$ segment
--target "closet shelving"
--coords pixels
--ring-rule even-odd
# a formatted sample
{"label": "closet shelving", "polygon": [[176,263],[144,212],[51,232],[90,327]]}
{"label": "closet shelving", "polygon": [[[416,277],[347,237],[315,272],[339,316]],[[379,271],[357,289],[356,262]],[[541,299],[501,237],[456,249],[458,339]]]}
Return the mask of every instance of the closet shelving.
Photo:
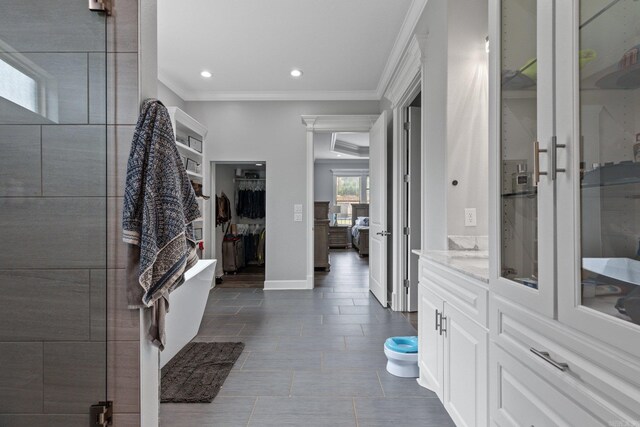
{"label": "closet shelving", "polygon": [[[208,132],[206,127],[177,107],[168,107],[169,112],[176,139],[176,146],[181,156],[186,159],[190,159],[200,165],[200,172],[195,172],[187,169],[187,174],[192,183],[202,185],[202,192],[199,194],[208,195],[208,184],[206,178],[208,170],[204,161],[206,148],[205,139]],[[198,203],[202,216],[194,221],[194,230],[196,234],[202,237],[198,242],[204,242],[205,250],[207,247],[207,238],[209,231],[209,218],[210,200],[198,195]],[[202,152],[188,145],[191,138],[202,142],[201,146]]]}

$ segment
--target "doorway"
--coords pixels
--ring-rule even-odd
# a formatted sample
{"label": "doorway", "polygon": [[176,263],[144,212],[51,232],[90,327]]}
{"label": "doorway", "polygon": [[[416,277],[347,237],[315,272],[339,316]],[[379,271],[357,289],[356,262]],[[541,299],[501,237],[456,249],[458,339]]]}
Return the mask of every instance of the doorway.
{"label": "doorway", "polygon": [[314,265],[316,286],[351,286],[355,289],[368,289],[369,266],[369,198],[370,194],[369,163],[369,134],[365,132],[332,132],[316,134],[314,140]]}
{"label": "doorway", "polygon": [[409,106],[404,109],[405,124],[402,143],[403,157],[403,220],[402,246],[404,253],[403,284],[408,285],[408,306],[406,312],[416,312],[418,307],[419,253],[421,246],[422,189],[421,178],[421,92],[413,100]]}
{"label": "doorway", "polygon": [[[214,238],[215,256],[221,261],[217,264],[216,279],[217,287],[247,288],[264,288],[266,261],[266,240],[267,236],[266,223],[266,180],[267,176],[266,163],[261,161],[253,162],[222,162],[212,163],[213,186],[216,199],[214,205],[212,222],[215,222]],[[220,206],[229,206],[226,211]]]}

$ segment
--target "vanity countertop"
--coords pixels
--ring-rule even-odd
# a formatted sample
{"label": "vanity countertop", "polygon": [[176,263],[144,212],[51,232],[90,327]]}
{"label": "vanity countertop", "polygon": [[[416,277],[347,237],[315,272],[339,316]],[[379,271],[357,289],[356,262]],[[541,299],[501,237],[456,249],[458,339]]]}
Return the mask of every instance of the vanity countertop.
{"label": "vanity countertop", "polygon": [[412,252],[432,261],[446,266],[461,273],[469,276],[486,283],[489,283],[489,266],[488,251],[466,250],[414,250]]}

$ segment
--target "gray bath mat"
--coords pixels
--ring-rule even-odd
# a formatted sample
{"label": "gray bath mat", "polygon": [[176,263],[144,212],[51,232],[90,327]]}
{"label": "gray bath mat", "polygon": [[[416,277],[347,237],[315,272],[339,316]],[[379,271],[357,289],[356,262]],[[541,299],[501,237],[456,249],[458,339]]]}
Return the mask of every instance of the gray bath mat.
{"label": "gray bath mat", "polygon": [[163,367],[161,373],[161,403],[209,403],[214,399],[244,348],[244,343],[238,342],[230,342],[226,343],[218,342],[209,343],[203,342],[193,342],[188,344]]}

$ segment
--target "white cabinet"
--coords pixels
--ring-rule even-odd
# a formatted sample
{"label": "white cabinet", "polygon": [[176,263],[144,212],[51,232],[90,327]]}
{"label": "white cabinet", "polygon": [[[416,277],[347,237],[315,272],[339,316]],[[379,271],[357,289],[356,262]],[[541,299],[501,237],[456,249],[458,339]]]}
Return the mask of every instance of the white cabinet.
{"label": "white cabinet", "polygon": [[443,364],[444,372],[443,393],[442,402],[457,426],[486,426],[488,411],[486,395],[487,389],[488,354],[488,344],[489,338],[487,330],[472,320],[450,303],[445,301],[442,320],[444,360]]}
{"label": "white cabinet", "polygon": [[491,418],[493,425],[567,425],[636,425],[640,417],[640,250],[640,3],[630,0],[607,2],[596,0],[490,0],[490,195],[491,241],[490,314]]}
{"label": "white cabinet", "polygon": [[487,374],[488,370],[488,349],[489,335],[485,325],[478,324],[478,319],[486,321],[485,311],[487,294],[486,287],[470,278],[428,260],[420,259],[419,305],[419,350],[420,384],[436,392],[457,426],[486,426],[488,422]]}
{"label": "white cabinet", "polygon": [[207,242],[211,241],[207,237],[211,231],[210,225],[211,205],[211,200],[205,197],[209,195],[208,183],[209,167],[205,161],[206,144],[205,139],[208,132],[205,127],[183,111],[176,107],[168,107],[176,141],[176,146],[181,157],[188,175],[196,192],[198,203],[202,216],[193,222],[194,236],[198,243],[203,245],[205,249],[205,257],[209,257],[211,252]]}
{"label": "white cabinet", "polygon": [[444,308],[444,301],[439,297],[428,289],[425,283],[419,283],[419,324],[418,328],[419,334],[419,360],[420,376],[418,382],[424,387],[434,391],[442,400],[443,380],[443,359],[444,355],[443,346],[443,338],[440,333],[438,325]]}

